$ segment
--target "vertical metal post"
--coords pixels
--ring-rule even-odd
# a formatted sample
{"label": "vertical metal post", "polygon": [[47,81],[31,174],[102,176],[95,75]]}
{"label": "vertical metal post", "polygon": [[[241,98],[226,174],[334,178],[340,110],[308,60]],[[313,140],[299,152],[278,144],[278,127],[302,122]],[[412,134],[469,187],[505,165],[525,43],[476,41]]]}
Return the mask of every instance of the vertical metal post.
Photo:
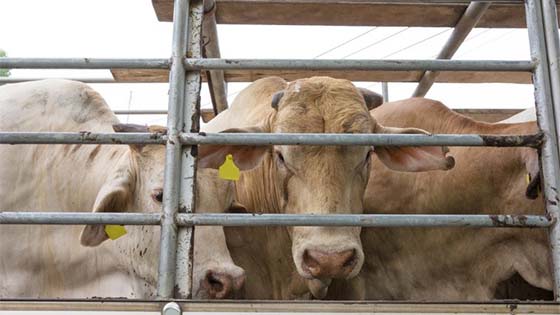
{"label": "vertical metal post", "polygon": [[[178,239],[175,289],[175,298],[190,298],[192,286],[193,246],[193,227],[180,227],[178,231]],[[184,146],[182,150],[181,188],[179,200],[180,207],[179,212],[184,213],[192,213],[195,207],[196,177],[196,147],[188,146]],[[199,71],[191,71],[186,74],[185,101],[185,105],[183,113],[183,132],[198,132],[199,128],[199,117],[201,76]],[[202,52],[201,44],[202,22],[204,11],[203,0],[190,0],[188,36],[188,46],[187,57],[194,58],[201,58]]]}
{"label": "vertical metal post", "polygon": [[173,298],[176,270],[177,228],[175,217],[179,208],[179,199],[181,171],[181,144],[179,140],[179,134],[183,127],[183,111],[185,91],[185,68],[182,61],[187,51],[187,43],[189,0],[174,0],[173,36],[170,79],[167,129],[168,127],[168,140],[166,146],[166,157],[164,175],[163,200],[163,213],[161,225],[160,254],[159,260],[158,293],[158,298]]}
{"label": "vertical metal post", "polygon": [[382,91],[383,101],[385,102],[389,102],[389,89],[388,82],[382,82]]}
{"label": "vertical metal post", "polygon": [[[544,180],[544,196],[547,213],[558,221],[560,211],[558,203],[559,198],[557,189],[560,188],[559,182],[560,176],[560,168],[557,131],[552,98],[552,91],[549,69],[548,52],[547,52],[543,21],[541,0],[526,0],[526,9],[527,25],[529,36],[532,60],[538,61],[533,77],[535,89],[536,109],[538,123],[545,136],[541,152],[541,159],[542,173]],[[550,236],[553,266],[554,295],[556,300],[560,300],[560,232],[557,222],[550,230]]]}
{"label": "vertical metal post", "polygon": [[558,28],[558,19],[557,15],[556,4],[554,0],[543,0],[542,7],[544,32],[548,55],[548,64],[551,83],[551,90],[556,122],[556,129],[560,131],[560,74],[559,70],[560,54],[560,48]]}

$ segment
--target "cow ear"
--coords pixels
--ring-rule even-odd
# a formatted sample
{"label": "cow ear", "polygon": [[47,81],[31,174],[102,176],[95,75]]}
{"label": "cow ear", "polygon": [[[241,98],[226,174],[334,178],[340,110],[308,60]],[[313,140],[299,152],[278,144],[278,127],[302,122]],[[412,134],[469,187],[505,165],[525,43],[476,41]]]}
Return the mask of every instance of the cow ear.
{"label": "cow ear", "polygon": [[525,165],[526,171],[526,178],[527,186],[525,195],[529,199],[537,199],[541,190],[541,179],[539,159],[537,151],[534,149],[523,149],[522,158]]}
{"label": "cow ear", "polygon": [[[198,166],[202,168],[207,168],[218,169],[224,162],[227,155],[231,154],[233,158],[234,162],[241,171],[253,169],[259,165],[265,155],[271,147],[266,145],[262,146],[250,145],[200,145],[198,149]],[[241,129],[237,128],[224,130],[223,133],[261,133],[266,131],[260,127],[250,127]]]}
{"label": "cow ear", "polygon": [[278,91],[280,92],[276,92],[272,97],[271,106],[276,110],[278,110],[278,106],[280,101],[284,95],[284,91]]}
{"label": "cow ear", "polygon": [[[104,184],[99,191],[94,204],[92,212],[120,212],[125,210],[127,203],[130,199],[130,193],[131,177],[130,172],[123,170],[117,172],[117,176],[113,177]],[[109,238],[105,232],[105,225],[100,224],[98,225],[87,225],[82,231],[80,238],[80,243],[84,246],[94,247],[99,245]]]}
{"label": "cow ear", "polygon": [[[414,146],[388,146],[386,147],[375,147],[374,151],[380,160],[389,168],[396,171],[417,172],[435,170],[448,170],[453,168],[455,164],[453,156],[447,156],[449,149],[444,146],[422,146],[418,147]],[[430,134],[423,130],[415,128],[402,128],[384,127],[378,124],[377,133],[406,134]]]}
{"label": "cow ear", "polygon": [[383,96],[377,93],[365,88],[358,87],[359,92],[361,93],[363,97],[368,110],[371,110],[379,106],[384,103],[384,101]]}

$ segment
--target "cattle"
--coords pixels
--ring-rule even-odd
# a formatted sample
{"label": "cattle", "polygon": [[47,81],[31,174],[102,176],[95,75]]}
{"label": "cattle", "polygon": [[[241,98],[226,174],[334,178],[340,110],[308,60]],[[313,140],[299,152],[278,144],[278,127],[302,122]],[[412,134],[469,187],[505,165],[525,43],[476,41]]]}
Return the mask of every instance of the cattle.
{"label": "cattle", "polygon": [[[245,297],[255,299],[308,298],[310,291],[315,298],[323,298],[332,279],[350,279],[358,274],[364,262],[364,258],[359,227],[304,227],[226,229],[227,240],[235,261],[247,271],[248,280]],[[317,214],[359,214],[363,211],[362,197],[368,180],[372,148],[364,146],[298,146],[276,145],[268,149],[259,167],[244,173],[236,184],[236,197],[251,213]],[[379,97],[364,89],[357,89],[350,81],[323,77],[316,77],[287,82],[277,76],[256,80],[238,95],[229,109],[216,117],[204,129],[210,132],[240,130],[283,133],[426,133],[418,129],[385,127],[377,123],[367,110],[379,104]],[[444,148],[432,149],[414,148],[398,151],[380,147],[374,152],[387,167],[404,171],[420,171],[452,168],[453,161]],[[271,289],[263,291],[263,285]],[[292,264],[287,257],[292,257]]]}
{"label": "cattle", "polygon": [[[334,283],[328,297],[335,299],[431,300],[440,301],[467,300],[476,301],[510,298],[525,299],[552,299],[551,293],[546,291],[552,289],[549,248],[546,230],[502,228],[498,229],[468,228],[374,228],[362,230],[362,239],[366,260],[361,273],[352,283]],[[544,215],[544,204],[539,192],[539,164],[536,150],[529,148],[450,147],[450,152],[456,160],[455,168],[447,172],[405,173],[388,170],[376,161],[372,161],[372,173],[364,196],[364,212],[374,214],[499,214]],[[382,124],[421,128],[433,133],[484,134],[532,134],[538,131],[535,122],[517,123],[487,123],[475,121],[452,111],[440,102],[417,98],[383,104],[370,112]],[[534,290],[525,290],[530,284]]]}
{"label": "cattle", "polygon": [[[106,297],[149,298],[155,295],[159,249],[159,227],[127,226],[128,233],[117,240],[109,241],[103,225],[76,226],[70,227],[38,225],[16,226],[2,225],[0,229],[0,297]],[[165,145],[84,145],[0,145],[0,211],[32,211],[161,212]],[[0,126],[2,131],[78,132],[83,131],[103,133],[137,131],[165,131],[161,128],[153,128],[122,125],[99,94],[83,83],[63,80],[46,80],[5,86],[0,88]],[[245,279],[244,270],[233,263],[225,242],[224,232],[221,227],[201,227],[195,229],[193,297],[198,298],[232,298],[241,291]],[[196,206],[196,212],[226,211],[232,203],[234,191],[232,182],[218,179],[216,170],[225,160],[225,150],[242,161],[240,168],[245,170],[257,165],[260,160],[258,148],[246,157],[240,147],[222,146],[201,146],[198,151],[199,165]]]}

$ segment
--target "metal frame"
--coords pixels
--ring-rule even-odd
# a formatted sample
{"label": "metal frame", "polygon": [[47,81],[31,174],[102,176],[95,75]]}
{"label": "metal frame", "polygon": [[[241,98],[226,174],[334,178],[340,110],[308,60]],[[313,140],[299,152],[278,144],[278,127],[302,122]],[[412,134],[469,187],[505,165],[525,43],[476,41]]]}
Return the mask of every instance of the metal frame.
{"label": "metal frame", "polygon": [[[559,200],[557,189],[560,185],[560,164],[558,138],[560,123],[560,85],[558,23],[554,0],[526,0],[527,22],[531,46],[532,61],[467,61],[445,60],[246,60],[202,59],[200,43],[203,0],[175,0],[172,59],[40,59],[0,58],[0,68],[72,68],[76,69],[143,68],[170,69],[169,110],[166,135],[155,133],[122,134],[68,133],[28,133],[0,132],[0,144],[65,143],[98,144],[128,144],[137,143],[166,145],[163,208],[162,214],[92,213],[66,213],[0,212],[0,224],[89,224],[100,223],[161,225],[161,245],[158,284],[158,298],[173,298],[174,286],[178,285],[179,297],[189,297],[192,256],[192,225],[250,226],[261,225],[305,225],[390,227],[405,226],[430,227],[532,227],[549,228],[553,261],[555,298],[560,301],[560,208],[555,200]],[[475,146],[525,146],[540,148],[547,216],[485,215],[301,215],[271,214],[259,216],[228,214],[193,214],[196,171],[196,158],[189,152],[194,144],[217,144],[260,145],[280,144],[303,145],[430,145]],[[473,70],[488,71],[532,71],[534,76],[537,115],[542,134],[523,136],[462,135],[355,135],[333,134],[212,134],[198,133],[198,115],[200,84],[200,70],[221,70],[225,69],[336,69],[384,70],[463,71]],[[460,3],[469,1],[431,1]]]}

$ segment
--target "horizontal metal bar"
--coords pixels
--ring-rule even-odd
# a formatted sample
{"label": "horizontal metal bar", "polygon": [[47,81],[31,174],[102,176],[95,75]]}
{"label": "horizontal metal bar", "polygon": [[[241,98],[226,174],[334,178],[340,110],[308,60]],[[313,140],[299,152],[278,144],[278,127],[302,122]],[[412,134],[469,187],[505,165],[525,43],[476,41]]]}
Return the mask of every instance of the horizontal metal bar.
{"label": "horizontal metal bar", "polygon": [[[547,216],[525,215],[417,215],[400,214],[324,215],[270,214],[234,214],[212,213],[197,214],[181,213],[176,216],[177,225],[182,226],[210,225],[231,226],[352,226],[375,227],[525,227],[549,227],[553,223]],[[0,212],[0,224],[46,224],[67,225],[100,224],[147,225],[159,225],[161,220],[161,213],[105,213],[71,212]]]}
{"label": "horizontal metal bar", "polygon": [[[182,133],[180,137],[181,143],[185,145],[218,144],[243,145],[331,145],[396,146],[481,146],[504,147],[539,147],[542,141],[542,134],[518,135],[475,135],[471,134],[459,135],[436,134],[432,135],[410,134],[315,134],[311,133],[301,134],[231,133]],[[0,132],[0,144],[165,144],[168,136],[158,133],[97,133],[81,132],[77,133],[53,132],[46,133],[36,132]]]}
{"label": "horizontal metal bar", "polygon": [[450,146],[480,146],[513,147],[522,146],[539,147],[542,141],[542,134],[520,135],[478,135],[470,134],[458,135],[436,134],[432,135],[410,134],[314,134],[310,133],[276,134],[244,133],[212,133],[188,134],[181,134],[181,143],[191,145],[202,144],[260,145],[358,145],[389,146],[437,146],[441,145]]}
{"label": "horizontal metal bar", "polygon": [[539,227],[544,228],[552,225],[552,221],[545,216],[527,215],[425,215],[417,214],[413,215],[399,214],[332,215],[306,215],[284,214],[216,214],[207,213],[203,214],[178,214],[177,219],[178,225],[210,225],[233,226],[351,226],[374,227]]}
{"label": "horizontal metal bar", "polygon": [[[8,77],[10,78],[0,78],[0,85],[16,83],[19,83],[35,81],[50,79],[62,79],[82,82],[85,83],[124,83],[121,81],[117,81],[111,78],[51,78],[45,78],[47,77],[39,78],[14,78]],[[135,83],[139,81],[131,81],[128,83]]]}
{"label": "horizontal metal bar", "polygon": [[160,225],[161,213],[101,213],[79,212],[0,212],[0,224],[47,224],[70,225],[93,224],[111,224],[134,225]]}
{"label": "horizontal metal bar", "polygon": [[0,132],[0,144],[165,144],[167,137],[159,133],[102,133],[80,132]]}
{"label": "horizontal metal bar", "polygon": [[166,110],[113,110],[114,114],[119,115],[163,115],[168,113],[168,111]]}
{"label": "horizontal metal bar", "polygon": [[233,69],[256,70],[282,69],[285,70],[374,70],[397,71],[414,71],[412,70],[433,71],[524,71],[531,72],[535,67],[535,63],[531,61],[467,60],[349,60],[333,59],[329,60],[325,59],[320,60],[316,59],[301,60],[263,59],[259,60],[245,59],[200,59],[186,58],[184,62],[187,70],[226,70]]}
{"label": "horizontal metal bar", "polygon": [[0,68],[17,69],[117,69],[121,68],[132,69],[170,69],[170,59],[113,59],[91,58],[0,58]]}

